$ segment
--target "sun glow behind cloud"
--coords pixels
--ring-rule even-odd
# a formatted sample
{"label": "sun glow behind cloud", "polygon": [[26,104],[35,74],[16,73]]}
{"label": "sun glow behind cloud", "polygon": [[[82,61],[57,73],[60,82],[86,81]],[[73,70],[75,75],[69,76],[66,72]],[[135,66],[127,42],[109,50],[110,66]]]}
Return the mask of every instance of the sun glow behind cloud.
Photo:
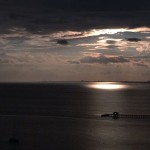
{"label": "sun glow behind cloud", "polygon": [[87,35],[90,36],[95,36],[103,34],[115,34],[119,32],[124,32],[129,30],[126,28],[119,28],[117,29],[94,29],[88,32]]}
{"label": "sun glow behind cloud", "polygon": [[103,35],[107,34],[105,35],[110,35],[117,34],[125,32],[132,32],[136,33],[137,32],[148,33],[150,32],[150,28],[146,27],[140,27],[138,28],[132,28],[134,29],[130,28],[132,29],[126,28],[111,28],[97,29],[93,29],[86,31],[59,31],[49,35],[52,38],[56,39],[61,38],[70,39],[83,38],[95,36]]}
{"label": "sun glow behind cloud", "polygon": [[118,28],[112,29],[114,28],[106,29],[93,29],[87,32],[85,32],[86,35],[91,36],[96,36],[104,34],[114,34],[122,32],[147,32],[145,33],[150,32],[150,28],[146,27],[140,27],[138,28],[132,28],[134,29],[130,28],[132,29],[124,28]]}

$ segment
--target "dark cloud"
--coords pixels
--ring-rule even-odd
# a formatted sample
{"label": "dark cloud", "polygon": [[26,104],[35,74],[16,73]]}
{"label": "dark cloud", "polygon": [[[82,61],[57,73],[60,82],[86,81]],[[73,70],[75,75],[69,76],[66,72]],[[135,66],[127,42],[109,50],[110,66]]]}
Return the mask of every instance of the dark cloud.
{"label": "dark cloud", "polygon": [[134,65],[142,67],[149,67],[149,65],[148,65],[150,61],[150,55],[136,55],[138,56],[135,56],[125,57],[132,62],[133,62]]}
{"label": "dark cloud", "polygon": [[120,50],[116,48],[114,49],[99,49],[95,50],[95,52],[105,55],[119,55],[119,56],[124,54],[126,52],[124,51],[120,51]]}
{"label": "dark cloud", "polygon": [[[138,0],[140,1],[131,0],[133,1],[127,0],[121,0],[123,1],[117,0],[114,1],[110,0],[78,0],[74,1],[66,0],[56,0],[54,1],[46,0],[47,4],[52,4],[60,8],[75,10],[83,11],[88,10],[120,10],[138,10],[149,9],[149,6],[148,6],[150,3],[148,0],[142,0],[144,1]],[[142,2],[142,6],[141,4]]]}
{"label": "dark cloud", "polygon": [[138,42],[142,40],[138,38],[137,38],[127,38],[124,40],[132,42]]}
{"label": "dark cloud", "polygon": [[57,42],[58,44],[63,45],[68,45],[69,44],[67,40],[65,39],[58,39]]}
{"label": "dark cloud", "polygon": [[3,39],[13,41],[22,42],[26,40],[30,40],[30,38],[29,37],[21,36],[23,37],[19,36],[8,37],[10,36],[6,37],[3,37]]}
{"label": "dark cloud", "polygon": [[135,63],[133,64],[139,67],[150,67],[144,63]]}
{"label": "dark cloud", "polygon": [[83,63],[97,63],[101,64],[116,63],[126,63],[130,61],[122,56],[116,57],[109,57],[102,55],[98,56],[100,57],[87,56],[80,59],[80,62]]}
{"label": "dark cloud", "polygon": [[150,59],[150,54],[146,54],[148,55],[144,55],[134,56],[137,58],[146,59]]}
{"label": "dark cloud", "polygon": [[75,64],[80,64],[80,62],[78,61],[72,60],[67,61],[68,63]]}
{"label": "dark cloud", "polygon": [[117,0],[114,1],[110,0],[77,0],[73,1],[67,0],[30,0],[12,0],[14,1],[8,0],[1,0],[0,3],[0,4],[4,6],[7,5],[18,6],[35,7],[35,5],[39,8],[43,7],[48,9],[49,10],[50,8],[57,9],[61,9],[74,10],[83,11],[104,10],[141,10],[150,9],[150,4],[149,0],[131,0],[121,0],[123,1]]}
{"label": "dark cloud", "polygon": [[115,44],[117,42],[114,40],[106,40],[106,43],[109,44]]}
{"label": "dark cloud", "polygon": [[[95,28],[104,28],[131,27],[146,26],[150,26],[150,10],[148,9],[149,5],[147,5],[147,1],[141,5],[137,2],[132,2],[133,5],[127,1],[121,1],[117,0],[116,2],[109,0],[86,0],[88,1],[82,0],[71,1],[69,0],[38,0],[40,1],[34,0],[12,0],[14,1],[8,0],[0,0],[0,33],[4,33],[8,32],[11,27],[17,27],[24,28],[30,32],[35,33],[43,34],[49,32],[62,31],[64,30],[83,31]],[[121,9],[123,7],[126,9]]]}
{"label": "dark cloud", "polygon": [[21,14],[15,13],[11,13],[7,15],[9,16],[8,17],[13,20],[17,20],[24,19],[29,16],[25,15],[27,14]]}
{"label": "dark cloud", "polygon": [[113,45],[109,45],[105,47],[111,51],[111,49],[116,49],[121,46]]}

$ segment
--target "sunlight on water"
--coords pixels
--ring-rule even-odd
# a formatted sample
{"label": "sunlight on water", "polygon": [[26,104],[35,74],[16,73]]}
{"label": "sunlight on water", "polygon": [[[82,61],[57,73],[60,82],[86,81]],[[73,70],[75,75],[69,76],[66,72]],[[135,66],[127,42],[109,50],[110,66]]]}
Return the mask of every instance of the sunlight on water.
{"label": "sunlight on water", "polygon": [[122,84],[114,82],[106,82],[102,83],[96,83],[88,84],[87,86],[91,88],[99,89],[110,90],[114,90],[127,88],[127,85]]}

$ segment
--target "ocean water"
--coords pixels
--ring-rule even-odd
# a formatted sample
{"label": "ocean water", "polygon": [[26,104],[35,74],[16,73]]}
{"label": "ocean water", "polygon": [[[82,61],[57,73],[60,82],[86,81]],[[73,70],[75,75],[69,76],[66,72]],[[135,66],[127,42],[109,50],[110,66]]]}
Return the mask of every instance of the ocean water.
{"label": "ocean water", "polygon": [[[111,82],[107,83],[103,82],[54,82],[52,83],[1,83],[0,86],[0,150],[56,150],[60,149],[73,150],[144,150],[150,150],[150,119],[134,118],[126,118],[112,119],[111,117],[102,118],[101,115],[115,112],[119,112],[121,114],[135,114],[150,115],[150,84],[146,83],[115,83]],[[11,138],[16,139],[18,142],[10,142]]]}

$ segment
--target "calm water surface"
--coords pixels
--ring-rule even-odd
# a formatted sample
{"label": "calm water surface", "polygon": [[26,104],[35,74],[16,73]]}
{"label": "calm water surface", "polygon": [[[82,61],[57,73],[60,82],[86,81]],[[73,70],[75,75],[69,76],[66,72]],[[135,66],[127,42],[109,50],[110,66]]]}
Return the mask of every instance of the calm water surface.
{"label": "calm water surface", "polygon": [[[115,111],[124,114],[143,114],[150,115],[150,84],[142,83],[112,83],[95,82],[65,83],[36,83],[32,84],[26,83],[12,84],[0,83],[0,150],[18,149],[19,150],[47,150],[54,149],[87,150],[141,150],[150,149],[150,119],[121,118],[117,120],[110,118],[101,118],[100,115],[106,113],[111,113]],[[17,139],[19,143],[10,143],[9,140],[12,137]]]}

